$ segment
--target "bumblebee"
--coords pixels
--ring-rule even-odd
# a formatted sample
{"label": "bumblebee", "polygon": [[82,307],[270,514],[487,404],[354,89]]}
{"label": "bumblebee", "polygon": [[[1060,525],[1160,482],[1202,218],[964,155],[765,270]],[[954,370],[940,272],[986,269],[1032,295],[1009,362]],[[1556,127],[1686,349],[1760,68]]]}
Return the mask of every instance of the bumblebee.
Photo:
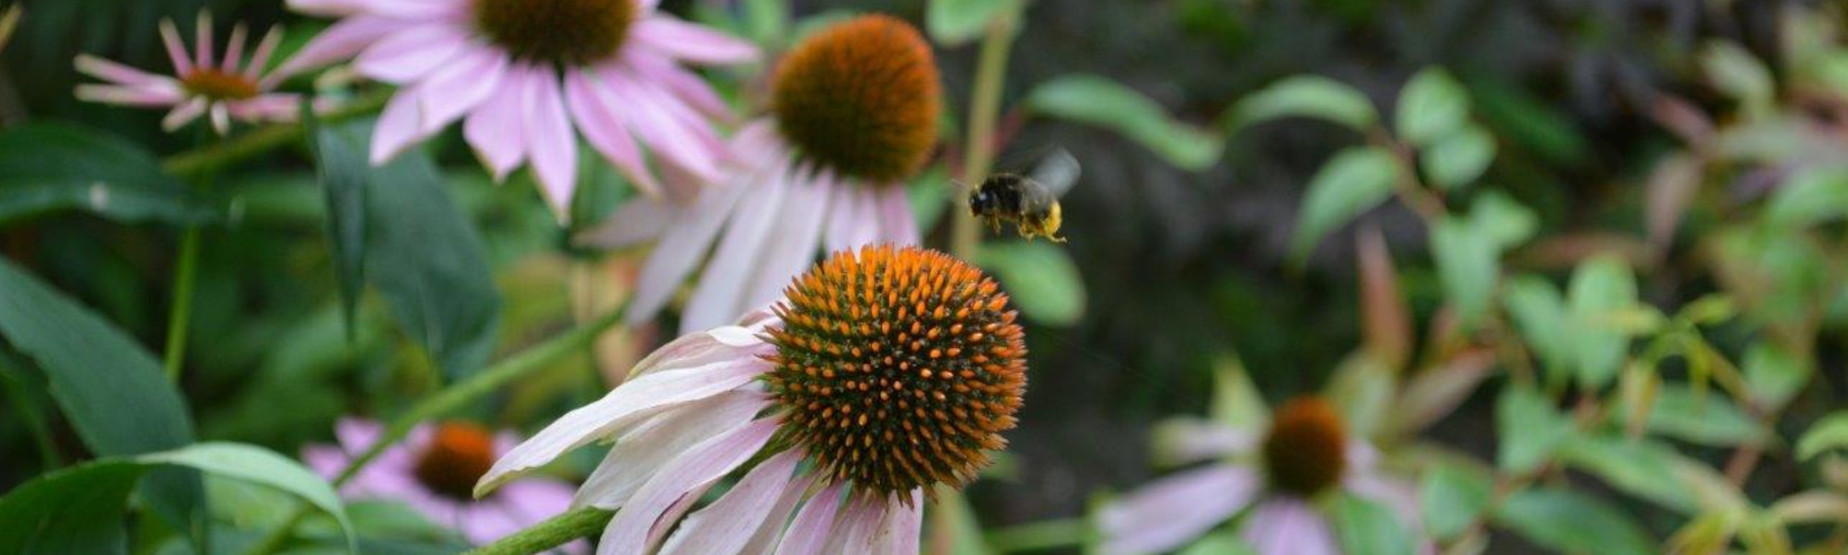
{"label": "bumblebee", "polygon": [[1020,236],[1029,240],[1038,236],[1063,244],[1065,239],[1057,235],[1062,223],[1062,209],[1057,199],[1075,183],[1080,174],[1079,163],[1069,152],[1059,150],[1042,161],[1029,176],[1012,173],[997,173],[987,178],[970,192],[968,201],[971,212],[976,218],[986,221],[995,232],[999,233],[1003,222],[1013,222]]}

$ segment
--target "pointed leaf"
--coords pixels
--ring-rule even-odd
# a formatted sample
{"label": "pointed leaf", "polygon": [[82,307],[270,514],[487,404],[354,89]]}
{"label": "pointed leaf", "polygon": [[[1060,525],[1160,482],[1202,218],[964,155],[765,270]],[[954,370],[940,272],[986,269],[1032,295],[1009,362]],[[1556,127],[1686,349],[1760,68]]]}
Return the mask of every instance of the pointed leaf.
{"label": "pointed leaf", "polygon": [[1161,105],[1124,85],[1098,76],[1080,74],[1064,76],[1042,84],[1028,94],[1024,104],[1032,111],[1049,116],[1110,129],[1147,147],[1177,167],[1193,171],[1206,169],[1217,162],[1223,150],[1223,139],[1217,135],[1172,119]]}
{"label": "pointed leaf", "polygon": [[1439,464],[1426,471],[1420,484],[1420,508],[1424,523],[1432,535],[1439,539],[1451,539],[1466,531],[1488,505],[1494,487],[1492,475],[1483,470],[1458,464]]}
{"label": "pointed leaf", "polygon": [[42,475],[24,483],[0,497],[0,531],[0,553],[43,555],[78,554],[127,554],[128,546],[123,517],[129,496],[147,470],[144,466],[125,461],[114,460],[95,462]]}
{"label": "pointed leaf", "polygon": [[996,18],[1014,7],[1015,0],[932,0],[927,3],[926,29],[934,41],[943,46],[954,46],[966,43],[981,35]]}
{"label": "pointed leaf", "polygon": [[308,134],[310,150],[315,160],[319,181],[324,191],[326,223],[325,229],[338,279],[343,311],[349,339],[353,337],[355,306],[363,288],[366,232],[365,223],[365,193],[371,168],[359,145],[364,139],[353,139],[355,128],[344,131],[322,126],[305,103],[301,114]]}
{"label": "pointed leaf", "polygon": [[1497,151],[1495,139],[1486,129],[1473,125],[1466,126],[1441,138],[1420,153],[1420,164],[1437,186],[1445,191],[1456,191],[1472,183],[1485,172],[1493,161]]}
{"label": "pointed leaf", "polygon": [[1417,552],[1411,537],[1398,516],[1381,504],[1344,492],[1334,500],[1332,508],[1332,528],[1336,531],[1344,552],[1349,555],[1411,555]]}
{"label": "pointed leaf", "polygon": [[1656,552],[1654,542],[1629,515],[1596,498],[1569,490],[1541,488],[1518,493],[1507,500],[1496,513],[1496,522],[1547,548],[1569,553],[1596,553],[1610,555],[1646,555]]}
{"label": "pointed leaf", "polygon": [[1289,117],[1306,117],[1320,119],[1344,125],[1359,131],[1364,131],[1373,126],[1379,118],[1370,100],[1361,92],[1341,82],[1318,76],[1306,75],[1282,79],[1239,101],[1231,113],[1228,123],[1231,131],[1275,119]]}
{"label": "pointed leaf", "polygon": [[1460,84],[1446,71],[1437,66],[1422,70],[1412,77],[1401,91],[1396,110],[1396,131],[1401,138],[1420,148],[1431,146],[1466,124],[1469,110],[1468,95]]}
{"label": "pointed leaf", "polygon": [[1323,237],[1368,210],[1382,203],[1390,197],[1399,172],[1398,163],[1390,153],[1376,147],[1356,147],[1341,152],[1324,164],[1308,185],[1292,241],[1292,256],[1300,259],[1306,256]]}
{"label": "pointed leaf", "polygon": [[269,486],[297,495],[335,518],[347,539],[351,550],[357,537],[353,531],[353,524],[348,518],[343,504],[331,485],[324,479],[293,460],[263,448],[244,444],[217,442],[209,442],[192,445],[178,450],[142,455],[136,460],[152,464],[170,464],[190,467],[211,474]]}
{"label": "pointed leaf", "polygon": [[1515,473],[1531,471],[1550,459],[1557,449],[1569,441],[1576,432],[1572,422],[1556,410],[1552,400],[1535,390],[1521,386],[1511,386],[1504,389],[1496,405],[1496,427],[1498,446],[1497,464],[1506,471]]}
{"label": "pointed leaf", "polygon": [[47,212],[71,209],[83,210],[122,222],[162,221],[167,223],[192,225],[214,222],[222,216],[218,208],[180,181],[163,173],[154,156],[139,146],[103,132],[73,125],[48,123],[17,127],[0,134],[0,224]]}
{"label": "pointed leaf", "polygon": [[1819,420],[1808,429],[1800,438],[1796,447],[1796,454],[1799,459],[1807,460],[1827,451],[1848,447],[1848,411],[1838,411]]}

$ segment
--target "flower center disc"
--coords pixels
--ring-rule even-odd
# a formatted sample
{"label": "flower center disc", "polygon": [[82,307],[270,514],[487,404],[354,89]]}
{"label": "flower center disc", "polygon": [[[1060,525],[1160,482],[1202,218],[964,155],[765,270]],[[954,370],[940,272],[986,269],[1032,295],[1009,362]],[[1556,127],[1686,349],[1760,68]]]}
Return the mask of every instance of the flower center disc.
{"label": "flower center disc", "polygon": [[1262,446],[1265,463],[1271,485],[1280,490],[1303,497],[1310,497],[1336,483],[1345,469],[1345,433],[1340,416],[1328,402],[1318,397],[1308,397],[1292,400],[1278,408],[1273,416],[1272,426]]}
{"label": "flower center disc", "polygon": [[417,461],[414,470],[416,477],[429,490],[454,499],[470,500],[475,483],[490,469],[494,461],[493,438],[488,430],[470,423],[450,422],[439,425],[431,435],[429,443]]}
{"label": "flower center disc", "polygon": [[635,0],[475,0],[476,23],[479,30],[517,59],[563,65],[584,65],[610,57],[620,48],[638,14]]}
{"label": "flower center disc", "polygon": [[197,68],[181,78],[181,85],[190,93],[216,101],[223,100],[242,100],[257,96],[260,92],[256,82],[240,74],[225,72],[215,68]]}
{"label": "flower center disc", "polygon": [[928,44],[912,25],[888,16],[869,14],[818,31],[791,50],[774,74],[771,103],[781,131],[803,156],[837,172],[880,184],[908,178],[927,161],[937,136],[940,109],[939,72]]}
{"label": "flower center disc", "polygon": [[1025,384],[1025,350],[1022,330],[998,285],[971,265],[944,254],[912,247],[868,246],[857,253],[841,252],[802,275],[786,291],[787,301],[775,307],[784,324],[768,332],[777,350],[769,359],[776,368],[765,377],[772,395],[786,412],[784,438],[807,450],[821,473],[853,484],[857,490],[887,496],[934,483],[962,485],[990,462],[988,452],[1006,445],[998,433],[1013,427]]}

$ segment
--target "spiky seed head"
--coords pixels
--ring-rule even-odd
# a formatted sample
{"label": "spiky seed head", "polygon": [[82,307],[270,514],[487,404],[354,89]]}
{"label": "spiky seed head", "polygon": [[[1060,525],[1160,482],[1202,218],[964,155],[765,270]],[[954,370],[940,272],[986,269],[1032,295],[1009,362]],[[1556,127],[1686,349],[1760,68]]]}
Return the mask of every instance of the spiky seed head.
{"label": "spiky seed head", "polygon": [[1273,415],[1271,427],[1261,448],[1270,485],[1277,490],[1302,497],[1311,497],[1338,482],[1345,468],[1346,433],[1340,415],[1327,400],[1311,396],[1292,400],[1279,407]]}
{"label": "spiky seed head", "polygon": [[865,15],[818,30],[793,48],[777,67],[772,82],[772,107],[780,130],[804,159],[845,175],[878,184],[910,178],[928,159],[936,141],[941,108],[939,71],[928,43],[912,25],[887,15]]}
{"label": "spiky seed head", "polygon": [[620,49],[638,15],[636,0],[474,0],[474,13],[477,30],[519,60],[565,66],[584,65],[609,58]]}

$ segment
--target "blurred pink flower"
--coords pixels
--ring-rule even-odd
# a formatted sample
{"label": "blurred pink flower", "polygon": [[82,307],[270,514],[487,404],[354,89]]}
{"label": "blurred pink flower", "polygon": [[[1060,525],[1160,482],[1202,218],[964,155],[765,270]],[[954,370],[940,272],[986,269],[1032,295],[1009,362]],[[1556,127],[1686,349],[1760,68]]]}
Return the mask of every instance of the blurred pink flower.
{"label": "blurred pink flower", "polygon": [[293,10],[342,19],[310,42],[278,71],[291,74],[351,58],[357,73],[401,87],[381,114],[370,145],[373,163],[381,163],[461,119],[466,141],[499,180],[526,162],[531,164],[546,200],[561,220],[566,217],[577,180],[578,163],[577,133],[643,191],[660,196],[663,185],[650,170],[638,140],[664,165],[696,179],[667,186],[689,186],[718,178],[723,145],[711,123],[729,118],[729,108],[703,79],[678,64],[731,64],[755,60],[758,52],[752,45],[656,11],[657,0],[553,0],[545,3],[508,0],[289,0]]}
{"label": "blurred pink flower", "polygon": [[[398,501],[408,504],[435,523],[455,529],[474,545],[488,543],[568,510],[574,487],[561,481],[535,478],[509,484],[494,495],[476,501],[471,494],[471,486],[489,467],[493,460],[513,447],[520,439],[508,432],[493,434],[475,425],[456,422],[437,425],[423,425],[413,429],[403,442],[389,448],[340,489],[344,498]],[[335,428],[338,445],[312,445],[304,448],[303,459],[312,470],[330,479],[338,476],[352,456],[368,448],[381,434],[380,424],[368,420],[342,419]]]}
{"label": "blurred pink flower", "polygon": [[282,35],[274,27],[265,35],[245,65],[244,60],[247,29],[242,23],[234,27],[222,61],[214,60],[212,23],[209,14],[201,13],[198,19],[195,52],[188,53],[173,22],[163,19],[159,30],[175,72],[174,76],[152,74],[114,62],[81,53],[75,60],[76,69],[107,83],[78,85],[75,93],[78,99],[99,103],[147,107],[173,108],[163,120],[163,129],[174,131],[203,115],[208,117],[214,130],[221,135],[228,133],[232,117],[248,122],[290,120],[295,117],[300,100],[298,95],[272,92],[279,76],[262,74]]}
{"label": "blurred pink flower", "polygon": [[[1422,538],[1416,494],[1409,485],[1379,472],[1376,451],[1363,441],[1349,440],[1340,433],[1338,418],[1321,400],[1309,397],[1282,406],[1267,437],[1253,431],[1201,424],[1184,426],[1168,445],[1181,462],[1219,457],[1221,461],[1166,477],[1129,493],[1100,509],[1096,522],[1104,537],[1102,553],[1113,555],[1160,553],[1178,549],[1249,510],[1239,529],[1239,536],[1260,555],[1338,555],[1342,552],[1329,520],[1318,510],[1317,500],[1338,490],[1382,504],[1399,517],[1411,537]],[[1435,552],[1428,540],[1418,539],[1421,553]]]}

